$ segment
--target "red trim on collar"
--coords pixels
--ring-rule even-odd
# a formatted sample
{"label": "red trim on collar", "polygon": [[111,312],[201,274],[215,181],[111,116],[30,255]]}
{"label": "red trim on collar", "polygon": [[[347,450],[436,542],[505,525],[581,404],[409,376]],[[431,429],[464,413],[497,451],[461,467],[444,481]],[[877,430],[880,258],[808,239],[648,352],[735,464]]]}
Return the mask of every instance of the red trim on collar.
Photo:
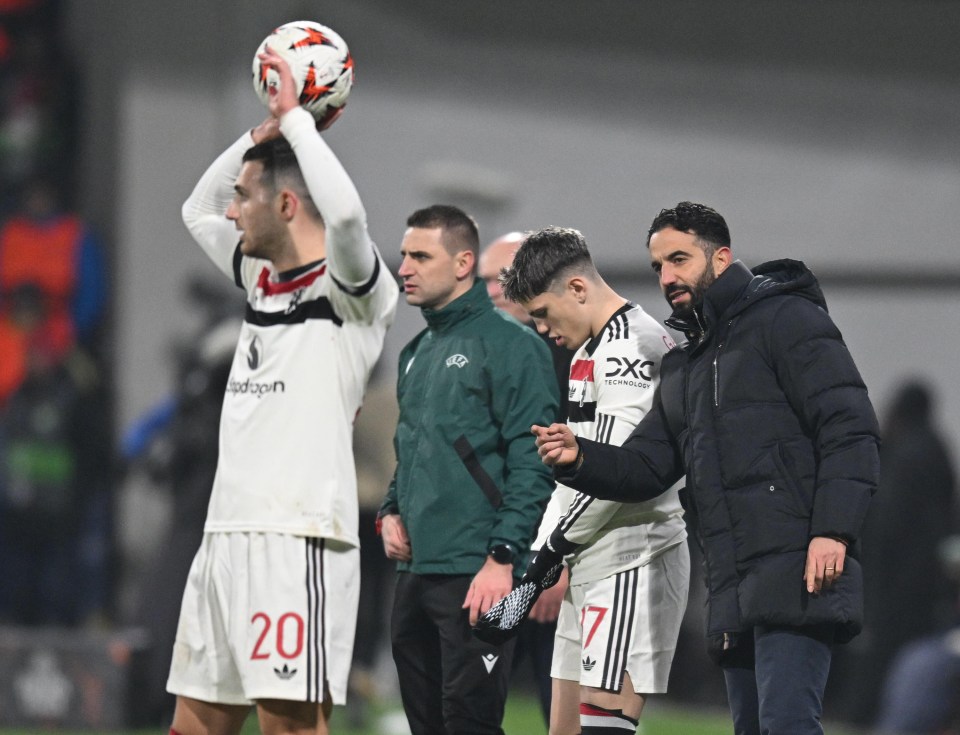
{"label": "red trim on collar", "polygon": [[320,276],[326,271],[326,263],[316,269],[289,281],[276,282],[269,279],[270,271],[268,267],[263,268],[258,278],[257,287],[261,289],[265,295],[273,295],[291,292],[303,287],[309,286]]}

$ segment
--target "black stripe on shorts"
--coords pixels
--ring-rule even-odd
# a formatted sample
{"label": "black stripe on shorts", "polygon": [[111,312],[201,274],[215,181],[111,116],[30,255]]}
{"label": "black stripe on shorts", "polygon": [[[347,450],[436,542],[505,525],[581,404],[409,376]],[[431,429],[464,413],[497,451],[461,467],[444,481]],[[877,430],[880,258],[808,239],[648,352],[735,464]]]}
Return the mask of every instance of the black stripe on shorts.
{"label": "black stripe on shorts", "polygon": [[308,599],[306,701],[322,703],[325,689],[327,663],[324,641],[324,614],[326,598],[324,583],[323,555],[325,538],[306,538],[306,583]]}
{"label": "black stripe on shorts", "polygon": [[600,685],[601,689],[618,692],[622,688],[632,637],[634,620],[636,613],[636,600],[639,578],[639,568],[634,568],[616,575],[615,594],[607,646],[604,674]]}

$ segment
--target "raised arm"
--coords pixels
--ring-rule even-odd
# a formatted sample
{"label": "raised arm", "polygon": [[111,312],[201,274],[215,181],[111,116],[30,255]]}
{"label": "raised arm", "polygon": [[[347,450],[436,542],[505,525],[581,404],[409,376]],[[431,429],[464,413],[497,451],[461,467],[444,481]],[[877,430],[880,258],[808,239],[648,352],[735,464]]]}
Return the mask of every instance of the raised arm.
{"label": "raised arm", "polygon": [[243,153],[255,143],[252,134],[248,131],[223,152],[204,173],[182,207],[182,218],[193,238],[217,266],[222,271],[229,277],[234,278],[234,255],[240,239],[234,224],[226,218],[225,214],[234,194],[234,185],[241,168]]}
{"label": "raised arm", "polygon": [[332,274],[343,287],[360,287],[367,283],[374,274],[377,258],[367,231],[366,214],[356,188],[343,166],[317,131],[313,117],[299,105],[291,72],[286,62],[276,53],[268,49],[260,58],[267,64],[277,69],[280,80],[279,90],[271,95],[269,106],[272,114],[280,121],[280,131],[293,148],[312,199],[323,217],[326,231],[327,258]]}

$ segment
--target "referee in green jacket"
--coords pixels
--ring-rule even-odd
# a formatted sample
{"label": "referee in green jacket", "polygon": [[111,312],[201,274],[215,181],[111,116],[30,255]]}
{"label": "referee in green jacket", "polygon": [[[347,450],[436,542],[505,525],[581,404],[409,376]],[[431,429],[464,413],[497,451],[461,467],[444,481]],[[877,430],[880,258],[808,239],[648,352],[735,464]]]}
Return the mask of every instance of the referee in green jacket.
{"label": "referee in green jacket", "polygon": [[386,555],[399,563],[391,629],[393,653],[398,672],[402,701],[413,735],[444,733],[500,733],[509,676],[512,641],[501,648],[480,642],[471,633],[471,624],[510,591],[526,566],[525,555],[554,484],[537,453],[529,427],[554,420],[559,398],[548,348],[534,331],[493,307],[483,282],[476,277],[479,238],[475,220],[456,207],[435,204],[410,215],[401,248],[400,274],[407,302],[420,308],[428,326],[401,351],[398,373],[399,419],[395,437],[397,468],[378,517]]}

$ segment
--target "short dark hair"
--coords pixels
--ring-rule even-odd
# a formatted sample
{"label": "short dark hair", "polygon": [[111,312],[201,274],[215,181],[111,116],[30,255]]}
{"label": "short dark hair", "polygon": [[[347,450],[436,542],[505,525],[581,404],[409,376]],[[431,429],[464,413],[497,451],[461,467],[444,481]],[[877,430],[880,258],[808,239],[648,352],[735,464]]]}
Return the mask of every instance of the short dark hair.
{"label": "short dark hair", "polygon": [[243,162],[258,162],[262,164],[263,169],[260,179],[261,183],[275,193],[285,187],[294,190],[312,217],[322,222],[322,217],[308,189],[295,154],[289,142],[285,138],[280,137],[267,140],[253,146],[244,153]]}
{"label": "short dark hair", "polygon": [[407,218],[406,226],[411,227],[429,229],[439,228],[442,230],[441,241],[446,249],[451,255],[464,250],[470,250],[477,258],[479,251],[479,235],[477,223],[472,217],[456,206],[440,204],[435,204],[416,211]]}
{"label": "short dark hair", "polygon": [[511,267],[502,271],[499,280],[506,298],[515,302],[525,302],[551,289],[557,281],[573,272],[593,276],[596,271],[584,237],[578,230],[570,228],[548,227],[527,235],[516,253]]}
{"label": "short dark hair", "polygon": [[695,235],[706,255],[710,257],[717,248],[730,246],[730,234],[724,218],[715,210],[705,205],[683,200],[671,209],[662,209],[654,219],[648,231],[646,243],[648,249],[652,235],[667,227],[671,227],[679,231]]}

